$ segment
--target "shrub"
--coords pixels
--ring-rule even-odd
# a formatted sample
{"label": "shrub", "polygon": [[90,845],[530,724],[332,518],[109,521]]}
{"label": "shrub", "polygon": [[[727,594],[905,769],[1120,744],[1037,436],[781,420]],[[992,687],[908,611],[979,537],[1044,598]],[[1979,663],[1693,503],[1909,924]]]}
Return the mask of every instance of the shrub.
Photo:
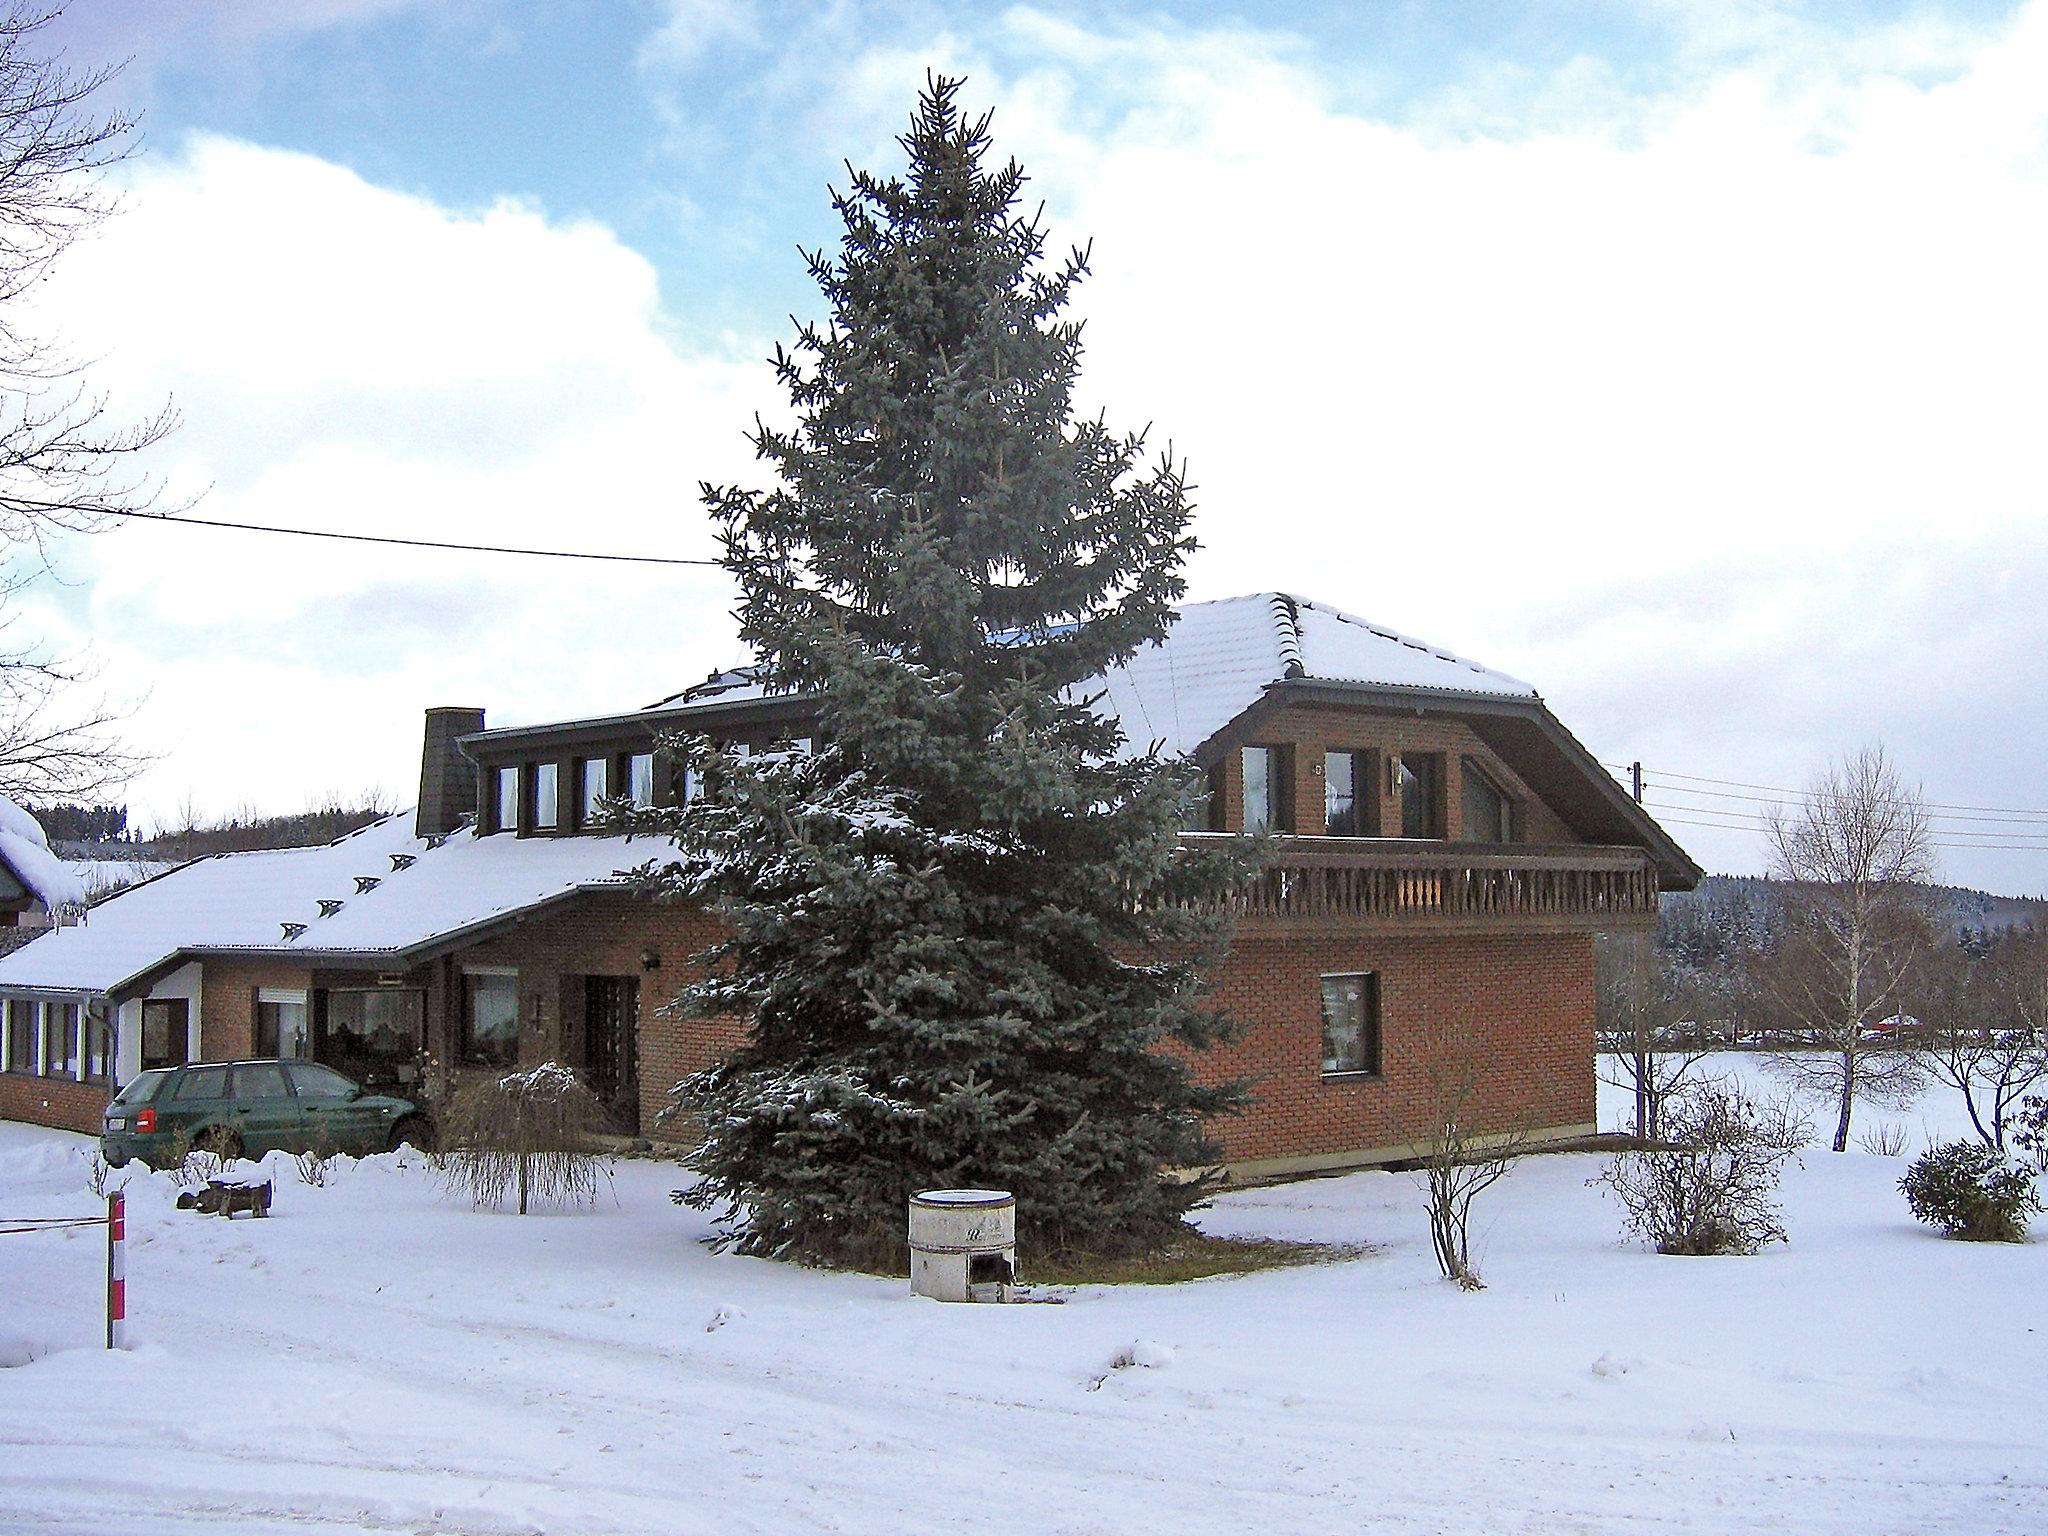
{"label": "shrub", "polygon": [[526,1071],[464,1084],[452,1096],[442,1128],[442,1176],[469,1196],[478,1207],[499,1205],[508,1193],[516,1192],[518,1213],[527,1215],[530,1200],[590,1201],[596,1197],[600,1176],[609,1176],[593,1138],[607,1124],[603,1106],[567,1067],[549,1061]]}
{"label": "shrub", "polygon": [[1689,1085],[1666,1103],[1661,1124],[1665,1143],[1621,1152],[1592,1183],[1606,1187],[1622,1204],[1626,1229],[1668,1255],[1754,1254],[1769,1242],[1787,1240],[1774,1196],[1784,1166],[1810,1139],[1812,1126],[1788,1098],[1762,1102],[1731,1083],[1712,1081]]}
{"label": "shrub", "polygon": [[2036,1171],[2048,1173],[2048,1095],[2028,1095],[2022,1106],[2010,1118],[2012,1144],[2031,1159]]}
{"label": "shrub", "polygon": [[2021,1242],[2025,1237],[2029,1217],[2043,1209],[2030,1172],[2011,1166],[1997,1150],[1976,1142],[1956,1141],[1934,1148],[1914,1162],[1900,1184],[1915,1218],[1950,1237],[1972,1241]]}

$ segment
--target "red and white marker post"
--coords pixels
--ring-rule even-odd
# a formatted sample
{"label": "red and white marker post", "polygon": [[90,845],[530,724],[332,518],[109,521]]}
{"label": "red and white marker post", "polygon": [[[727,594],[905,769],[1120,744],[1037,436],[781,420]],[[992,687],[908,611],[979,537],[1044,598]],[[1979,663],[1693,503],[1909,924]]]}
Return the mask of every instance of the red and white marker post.
{"label": "red and white marker post", "polygon": [[125,1265],[125,1194],[117,1190],[107,1195],[107,1301],[106,1346],[109,1350],[126,1348]]}

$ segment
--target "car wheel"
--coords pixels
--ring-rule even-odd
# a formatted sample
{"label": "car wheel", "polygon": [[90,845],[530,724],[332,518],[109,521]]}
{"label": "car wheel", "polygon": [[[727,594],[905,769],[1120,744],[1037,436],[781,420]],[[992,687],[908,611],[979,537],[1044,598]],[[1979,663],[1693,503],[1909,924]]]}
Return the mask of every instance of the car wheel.
{"label": "car wheel", "polygon": [[230,1128],[214,1126],[200,1131],[192,1140],[193,1149],[212,1153],[224,1162],[238,1160],[244,1151],[242,1139]]}
{"label": "car wheel", "polygon": [[409,1143],[421,1152],[434,1152],[436,1139],[432,1123],[424,1117],[415,1115],[400,1120],[393,1128],[388,1146],[389,1150],[395,1151],[403,1144]]}
{"label": "car wheel", "polygon": [[102,1158],[109,1168],[118,1170],[126,1167],[131,1159],[126,1153],[103,1154]]}

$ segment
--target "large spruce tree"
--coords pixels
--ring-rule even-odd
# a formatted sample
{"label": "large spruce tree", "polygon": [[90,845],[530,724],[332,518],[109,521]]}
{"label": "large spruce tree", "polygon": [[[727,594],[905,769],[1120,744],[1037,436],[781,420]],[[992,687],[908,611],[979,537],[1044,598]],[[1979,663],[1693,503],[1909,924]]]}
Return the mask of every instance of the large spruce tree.
{"label": "large spruce tree", "polygon": [[832,314],[775,361],[796,413],[791,430],[758,426],[754,441],[777,482],[768,491],[704,488],[741,596],[738,616],[770,689],[818,699],[815,751],[738,755],[695,744],[702,790],[669,824],[682,853],[666,878],[671,895],[708,903],[733,929],[684,1001],[693,1012],[747,1017],[748,1044],[677,1088],[677,1106],[704,1124],[689,1202],[721,1213],[744,1251],[864,1265],[900,1258],[910,1192],[968,1183],[1016,1190],[1022,1239],[1032,1250],[1138,1251],[1169,1237],[1203,1186],[1172,1175],[1214,1161],[1201,1121],[1238,1103],[1239,1091],[1196,1085],[1188,1057],[1216,1037],[1200,976],[1221,940],[1215,901],[1239,867],[1233,855],[1187,851],[1177,833],[1195,776],[1187,766],[1136,753],[1076,687],[1166,634],[1192,542],[1184,476],[1169,455],[1148,462],[1143,441],[1073,415],[1082,327],[1064,314],[1086,254],[1048,265],[1038,220],[1019,214],[1021,171],[989,164],[988,119],[962,116],[955,79],[930,80],[902,143],[910,165],[902,179],[858,173],[834,204],[845,226],[838,251],[807,258]]}

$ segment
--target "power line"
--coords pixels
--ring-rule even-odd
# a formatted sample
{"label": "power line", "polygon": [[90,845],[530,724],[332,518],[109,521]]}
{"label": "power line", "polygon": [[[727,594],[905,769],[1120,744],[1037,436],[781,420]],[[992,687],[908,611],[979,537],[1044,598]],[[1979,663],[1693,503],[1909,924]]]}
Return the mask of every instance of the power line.
{"label": "power line", "polygon": [[[1757,790],[1803,799],[1808,791],[1778,786],[1772,786],[1658,769],[1645,769],[1646,773],[1665,778],[1685,779],[1694,782]],[[1913,801],[1930,810],[1997,812],[2032,818],[2048,818],[2048,810],[2039,808],[1997,807],[1952,803]],[[1628,773],[1632,764],[1602,763],[1605,767],[1617,773]]]}
{"label": "power line", "polygon": [[605,553],[517,546],[503,546],[270,525],[114,508],[102,508],[111,515],[168,524],[265,533],[352,542],[420,548],[621,563],[707,567],[720,565],[717,559]]}
{"label": "power line", "polygon": [[[1990,845],[1977,842],[1937,842],[1934,848],[1945,848],[1951,852],[1969,852],[1973,854],[2000,854],[2007,851],[2013,854],[2037,854],[2048,851],[2048,842],[1996,842]],[[1761,827],[1747,827],[1719,821],[1691,821],[1678,815],[1659,815],[1656,822],[1667,827],[1701,827],[1707,831],[1761,831]]]}
{"label": "power line", "polygon": [[[1747,794],[1734,791],[1697,788],[1685,785],[1663,783],[1645,776],[1646,789],[1664,793],[1738,801],[1788,810],[1793,808],[1787,801],[1758,794]],[[2048,834],[2048,813],[2032,816],[2016,813],[2012,815],[1974,815],[1950,813],[1930,815],[1930,821],[1941,822],[1972,823],[2023,828]]]}

